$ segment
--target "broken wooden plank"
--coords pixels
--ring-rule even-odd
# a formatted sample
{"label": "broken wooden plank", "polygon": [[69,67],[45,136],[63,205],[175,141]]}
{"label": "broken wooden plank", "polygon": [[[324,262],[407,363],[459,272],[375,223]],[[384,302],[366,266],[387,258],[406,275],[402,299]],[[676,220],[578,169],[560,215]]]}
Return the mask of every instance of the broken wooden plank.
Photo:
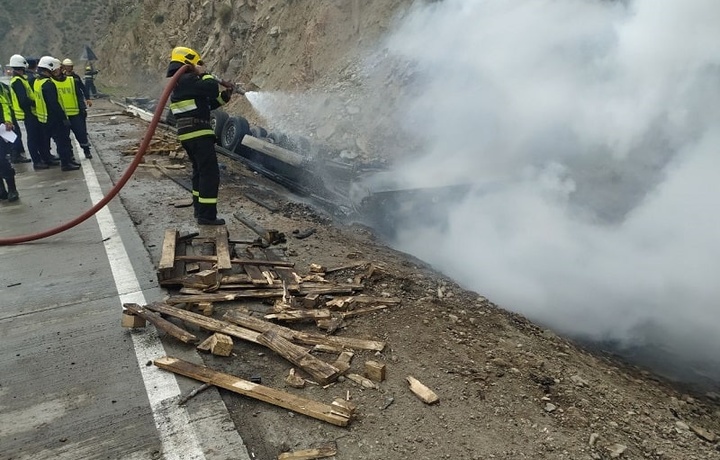
{"label": "broken wooden plank", "polygon": [[282,453],[278,456],[278,460],[313,460],[335,456],[337,453],[337,448],[334,446],[325,446],[317,448],[306,449],[290,452],[286,452]]}
{"label": "broken wooden plank", "polygon": [[268,280],[267,280],[258,266],[252,265],[244,265],[243,269],[250,278],[252,283],[256,285],[268,285]]}
{"label": "broken wooden plank", "polygon": [[372,360],[365,361],[364,371],[364,375],[369,379],[375,382],[383,382],[386,377],[386,365]]}
{"label": "broken wooden plank", "polygon": [[350,349],[360,349],[376,351],[382,351],[385,346],[384,342],[345,337],[331,336],[327,336],[319,334],[313,334],[297,331],[271,323],[267,321],[236,311],[229,311],[222,317],[228,321],[242,326],[245,328],[263,333],[271,330],[276,332],[287,339],[297,343],[309,345],[320,345],[331,346]]}
{"label": "broken wooden plank", "polygon": [[379,389],[376,383],[358,374],[350,373],[346,374],[346,378],[360,385],[364,388],[371,389]]}
{"label": "broken wooden plank", "polygon": [[308,320],[326,319],[331,317],[331,311],[327,309],[317,309],[315,310],[287,310],[282,312],[269,314],[264,316],[265,319],[270,320],[297,321]]}
{"label": "broken wooden plank", "polygon": [[229,356],[232,354],[233,342],[231,338],[227,335],[219,333],[214,333],[199,345],[197,347],[198,350],[209,352],[218,356]]}
{"label": "broken wooden plank", "polygon": [[184,310],[161,303],[153,303],[144,308],[165,315],[175,317],[189,323],[210,331],[222,333],[234,337],[254,343],[260,343],[256,340],[260,334],[256,331],[248,329],[223,321]]}
{"label": "broken wooden plank", "polygon": [[146,320],[141,317],[136,315],[123,312],[122,317],[121,323],[121,327],[126,328],[139,328],[146,327]]}
{"label": "broken wooden plank", "polygon": [[292,363],[301,368],[311,376],[317,382],[324,385],[336,380],[341,371],[331,365],[310,354],[308,350],[292,343],[288,340],[284,338],[275,331],[268,331],[258,336],[258,342],[274,351]]}
{"label": "broken wooden plank", "polygon": [[333,364],[333,366],[340,370],[341,373],[344,373],[351,368],[351,361],[354,355],[354,353],[347,351],[343,351],[336,360]]}
{"label": "broken wooden plank", "polygon": [[279,338],[275,340],[277,334],[270,333],[263,337],[259,332],[244,328],[227,322],[204,316],[160,303],[154,303],[145,308],[166,315],[175,317],[208,330],[221,333],[247,341],[264,345],[276,352],[312,376],[326,383],[337,377],[338,370],[321,360],[309,354],[308,350],[293,344],[285,339]]}
{"label": "broken wooden plank", "polygon": [[427,404],[433,404],[439,402],[439,397],[431,390],[412,376],[408,376],[406,379],[410,386],[410,390],[420,399]]}
{"label": "broken wooden plank", "polygon": [[183,342],[183,343],[194,344],[198,342],[198,338],[193,334],[163,318],[158,314],[141,307],[139,305],[131,303],[122,304],[127,311],[148,321],[154,325],[159,330]]}
{"label": "broken wooden plank", "polygon": [[291,387],[300,389],[305,387],[306,380],[301,377],[297,375],[294,368],[291,368],[289,372],[288,376],[286,376],[285,381],[286,385]]}
{"label": "broken wooden plank", "polygon": [[159,270],[170,269],[174,268],[175,262],[178,231],[174,229],[166,229],[163,242],[162,253],[158,268]]}
{"label": "broken wooden plank", "polygon": [[229,246],[227,229],[223,226],[216,227],[215,244],[215,249],[217,257],[217,265],[219,270],[228,270],[232,268],[230,253],[230,248]]}
{"label": "broken wooden plank", "polygon": [[247,396],[339,426],[347,426],[349,419],[332,413],[333,408],[329,405],[297,396],[245,380],[231,375],[218,372],[207,367],[198,365],[168,356],[155,360],[154,364],[159,368],[222,388],[240,394]]}
{"label": "broken wooden plank", "polygon": [[[294,263],[287,261],[275,261],[259,260],[236,258],[231,259],[231,264],[246,265],[256,265],[254,266],[264,265],[284,267],[294,267]],[[183,255],[176,258],[178,260],[202,262],[210,262],[217,263],[217,256],[207,255]]]}

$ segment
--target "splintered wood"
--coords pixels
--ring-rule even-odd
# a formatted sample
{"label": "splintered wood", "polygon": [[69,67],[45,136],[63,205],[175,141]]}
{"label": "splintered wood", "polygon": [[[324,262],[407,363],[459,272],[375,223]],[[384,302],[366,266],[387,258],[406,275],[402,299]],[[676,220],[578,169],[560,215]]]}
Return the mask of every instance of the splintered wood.
{"label": "splintered wood", "polygon": [[[146,320],[167,335],[189,344],[197,344],[199,350],[226,357],[241,353],[242,341],[262,345],[287,361],[292,367],[283,380],[286,386],[300,391],[308,383],[325,387],[336,384],[341,375],[354,384],[354,390],[378,389],[386,377],[384,364],[374,361],[353,365],[352,360],[357,351],[381,352],[387,345],[382,341],[332,335],[353,318],[382,312],[401,303],[399,298],[363,296],[363,280],[370,278],[379,268],[367,262],[329,269],[319,264],[309,264],[301,275],[293,264],[276,248],[263,247],[269,241],[283,241],[279,232],[266,230],[244,218],[243,222],[262,236],[262,240],[235,240],[230,238],[225,225],[203,230],[203,234],[181,235],[177,229],[166,229],[157,274],[160,285],[178,290],[166,299],[143,307],[127,303],[123,320],[126,327],[137,327]],[[248,381],[174,358],[165,357],[154,361],[158,367],[341,426],[346,426],[352,418],[356,407],[348,390],[347,399],[337,399],[329,405],[305,399]],[[282,458],[320,458],[327,450],[310,449],[286,454]],[[317,333],[295,330],[276,323],[310,322],[320,329]],[[326,279],[327,274],[354,269],[355,275],[336,275],[347,282],[337,283]],[[178,326],[179,321],[193,327],[194,334]],[[411,382],[411,390],[417,394],[421,384]],[[431,399],[426,390],[423,397]]]}

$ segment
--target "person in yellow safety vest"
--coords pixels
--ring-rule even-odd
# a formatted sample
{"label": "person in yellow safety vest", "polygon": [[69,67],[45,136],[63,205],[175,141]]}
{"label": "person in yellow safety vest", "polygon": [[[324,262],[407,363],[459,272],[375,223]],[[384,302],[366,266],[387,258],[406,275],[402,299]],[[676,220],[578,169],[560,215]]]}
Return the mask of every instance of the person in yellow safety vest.
{"label": "person in yellow safety vest", "polygon": [[35,113],[43,129],[43,135],[41,149],[49,151],[51,137],[55,143],[61,166],[62,171],[72,171],[80,168],[80,164],[74,160],[70,136],[70,123],[61,104],[57,88],[53,81],[52,75],[59,76],[61,71],[59,60],[50,56],[43,56],[38,63],[38,77],[34,83],[34,90],[36,97]]}
{"label": "person in yellow safety vest", "polygon": [[171,53],[171,57],[166,76],[171,78],[184,65],[192,66],[179,79],[171,95],[170,109],[177,120],[178,137],[183,147],[187,152],[193,166],[192,181],[192,191],[195,216],[199,225],[225,225],[225,220],[217,217],[217,207],[219,184],[219,168],[214,145],[216,140],[214,131],[210,124],[210,111],[228,102],[233,92],[232,88],[221,90],[217,81],[213,76],[206,73],[203,61],[198,53],[188,47],[175,47]]}
{"label": "person in yellow safety vest", "polygon": [[27,136],[27,147],[35,170],[47,169],[51,166],[59,164],[58,160],[51,156],[48,150],[46,158],[41,152],[39,145],[42,134],[38,119],[32,112],[34,105],[34,92],[26,72],[28,63],[23,56],[16,54],[11,57],[8,66],[13,69],[13,74],[11,78],[11,84],[13,107],[17,119],[23,121]]}
{"label": "person in yellow safety vest", "polygon": [[[17,201],[19,197],[15,181],[15,171],[8,158],[12,151],[12,143],[8,142],[0,138],[0,200]],[[11,100],[10,101],[4,93],[0,97],[0,129],[7,131],[13,131]]]}
{"label": "person in yellow safety vest", "polygon": [[82,84],[79,80],[67,75],[67,70],[69,66],[72,73],[72,61],[65,59],[62,64],[60,73],[57,77],[53,76],[53,83],[56,85],[61,104],[66,115],[70,122],[70,128],[81,147],[86,159],[91,159],[90,144],[88,138],[86,122],[87,114],[87,109]]}
{"label": "person in yellow safety vest", "polygon": [[[10,159],[11,163],[30,163],[32,160],[24,156],[25,150],[22,138],[22,134],[18,120],[22,115],[22,113],[16,113],[12,103],[12,92],[9,85],[3,83],[0,86],[0,92],[2,93],[2,97],[9,101],[11,113],[11,120],[13,124],[13,130],[17,136],[11,148]],[[10,69],[10,74],[12,74],[12,69]]]}

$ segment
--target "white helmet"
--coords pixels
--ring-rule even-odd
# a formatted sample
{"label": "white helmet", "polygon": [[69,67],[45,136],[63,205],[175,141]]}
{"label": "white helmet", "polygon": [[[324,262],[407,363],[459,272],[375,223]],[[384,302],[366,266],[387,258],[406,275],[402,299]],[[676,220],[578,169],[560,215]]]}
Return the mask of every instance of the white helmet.
{"label": "white helmet", "polygon": [[63,66],[74,66],[74,64],[72,60],[68,58],[67,58],[63,60],[62,63]]}
{"label": "white helmet", "polygon": [[28,64],[25,58],[18,54],[12,55],[9,61],[8,67],[19,68],[27,68]]}
{"label": "white helmet", "polygon": [[39,60],[38,67],[52,71],[60,67],[60,61],[54,57],[48,56],[44,56]]}

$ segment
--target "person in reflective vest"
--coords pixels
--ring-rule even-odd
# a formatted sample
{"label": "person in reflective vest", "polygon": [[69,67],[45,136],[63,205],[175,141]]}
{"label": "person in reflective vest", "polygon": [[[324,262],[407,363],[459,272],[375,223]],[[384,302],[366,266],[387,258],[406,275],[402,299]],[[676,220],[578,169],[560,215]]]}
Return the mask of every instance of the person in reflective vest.
{"label": "person in reflective vest", "polygon": [[87,99],[90,99],[94,97],[97,97],[98,93],[95,84],[95,76],[100,72],[93,68],[92,64],[88,64],[85,69],[84,78],[84,82],[87,92]]}
{"label": "person in reflective vest", "polygon": [[[19,197],[15,181],[15,171],[8,158],[12,151],[12,143],[0,138],[0,200],[17,201]],[[7,99],[5,95],[0,95],[0,130],[8,132],[13,130],[11,101]],[[4,83],[0,85],[6,86]]]}
{"label": "person in reflective vest", "polygon": [[34,81],[35,103],[35,114],[43,128],[43,134],[41,150],[49,152],[50,148],[50,138],[54,141],[63,171],[71,171],[79,169],[80,165],[74,160],[70,135],[70,123],[61,104],[56,86],[53,82],[53,76],[58,77],[61,71],[60,67],[61,63],[58,59],[48,56],[43,56],[40,60],[38,66],[38,78]]}
{"label": "person in reflective vest", "polygon": [[47,169],[52,165],[56,165],[60,163],[47,152],[47,157],[42,157],[39,145],[42,134],[38,119],[32,112],[34,105],[34,93],[26,72],[28,62],[23,56],[16,54],[11,57],[8,66],[12,68],[11,86],[12,94],[13,108],[17,119],[23,121],[27,137],[27,148],[35,170],[40,170]]}
{"label": "person in reflective vest", "polygon": [[195,216],[199,225],[225,225],[225,220],[217,217],[217,206],[219,186],[219,169],[216,152],[214,147],[216,140],[214,131],[210,124],[210,111],[230,101],[233,88],[221,89],[216,79],[205,72],[204,64],[198,53],[187,47],[175,47],[171,53],[171,59],[166,76],[171,77],[186,64],[192,66],[179,79],[171,95],[170,110],[177,120],[178,138],[186,151],[192,163],[192,191]]}
{"label": "person in reflective vest", "polygon": [[[82,84],[76,79],[71,76],[67,76],[67,66],[63,65],[62,70],[58,76],[53,78],[53,82],[57,88],[59,98],[65,114],[70,122],[70,128],[81,147],[87,160],[92,158],[87,132],[86,122],[87,110],[83,93]],[[72,61],[66,59],[65,62],[69,61],[72,66]]]}

